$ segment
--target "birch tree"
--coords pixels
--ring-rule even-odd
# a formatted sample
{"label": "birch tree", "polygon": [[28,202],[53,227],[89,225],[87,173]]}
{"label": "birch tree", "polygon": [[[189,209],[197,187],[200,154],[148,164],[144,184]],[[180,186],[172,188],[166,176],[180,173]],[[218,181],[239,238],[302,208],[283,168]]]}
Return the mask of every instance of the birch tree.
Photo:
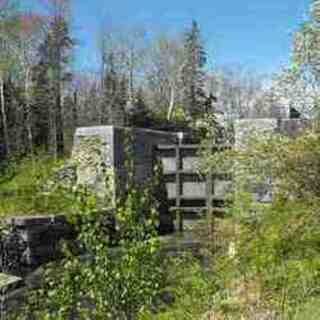
{"label": "birch tree", "polygon": [[146,69],[147,86],[151,92],[154,108],[158,108],[161,107],[165,109],[166,117],[167,120],[171,120],[176,106],[181,100],[181,96],[182,84],[181,80],[184,54],[182,42],[180,38],[176,37],[170,37],[166,35],[160,35],[151,43],[148,61],[148,66]]}
{"label": "birch tree", "polygon": [[11,156],[11,149],[7,117],[7,110],[5,98],[5,82],[10,72],[14,66],[15,62],[15,57],[12,50],[11,50],[14,44],[18,24],[16,7],[10,5],[9,1],[2,3],[0,14],[0,105],[3,133],[5,148],[5,152],[7,156]]}

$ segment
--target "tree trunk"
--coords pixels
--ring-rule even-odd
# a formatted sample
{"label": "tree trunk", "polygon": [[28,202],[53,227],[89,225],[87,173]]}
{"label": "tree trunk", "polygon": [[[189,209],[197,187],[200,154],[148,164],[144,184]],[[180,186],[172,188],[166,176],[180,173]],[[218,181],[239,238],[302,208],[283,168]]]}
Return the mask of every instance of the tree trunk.
{"label": "tree trunk", "polygon": [[172,117],[174,109],[175,103],[175,89],[173,85],[171,86],[170,95],[170,102],[167,116],[167,120],[170,121]]}
{"label": "tree trunk", "polygon": [[[56,118],[56,106],[55,101],[54,99],[52,105],[50,102],[49,117],[49,139],[48,143],[49,147],[49,152],[56,160],[57,156],[57,137]],[[53,98],[55,98],[55,93],[52,98],[52,96],[50,96],[50,100]],[[54,91],[54,89],[56,88],[52,87],[52,91]]]}
{"label": "tree trunk", "polygon": [[32,124],[32,119],[30,103],[30,70],[26,70],[25,87],[26,107],[26,123],[28,139],[29,151],[30,152],[32,157],[33,157],[33,143]]}
{"label": "tree trunk", "polygon": [[9,137],[7,120],[7,116],[5,104],[4,89],[4,82],[3,75],[4,74],[0,73],[0,91],[1,111],[2,121],[3,131],[4,137],[5,149],[7,156],[10,156],[11,154],[10,144]]}
{"label": "tree trunk", "polygon": [[62,71],[61,62],[62,64],[61,48],[59,44],[58,43],[56,51],[57,49],[56,65],[55,67],[57,72],[55,82],[56,86],[55,91],[55,95],[56,101],[55,99],[56,109],[56,132],[57,136],[56,138],[57,148],[57,152],[58,156],[62,156],[64,153],[64,142],[63,123],[61,93],[61,84],[62,80],[61,77]]}
{"label": "tree trunk", "polygon": [[132,103],[134,103],[134,68],[134,53],[132,48],[130,54],[129,71],[129,101]]}
{"label": "tree trunk", "polygon": [[57,84],[56,91],[56,132],[57,138],[56,136],[57,152],[58,156],[62,156],[64,152],[64,143],[63,124],[62,109],[61,96],[60,83],[60,79]]}
{"label": "tree trunk", "polygon": [[73,120],[73,125],[74,129],[76,129],[78,125],[78,90],[76,90],[74,91],[73,100],[73,108],[72,112]]}

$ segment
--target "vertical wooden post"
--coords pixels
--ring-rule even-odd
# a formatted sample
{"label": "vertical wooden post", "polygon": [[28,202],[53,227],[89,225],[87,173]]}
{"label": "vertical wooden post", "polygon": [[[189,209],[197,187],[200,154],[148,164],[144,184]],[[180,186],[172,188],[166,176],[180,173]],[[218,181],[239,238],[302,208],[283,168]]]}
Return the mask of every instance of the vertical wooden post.
{"label": "vertical wooden post", "polygon": [[206,204],[208,211],[211,210],[212,210],[212,201],[213,187],[212,178],[212,174],[211,172],[207,174],[206,179]]}
{"label": "vertical wooden post", "polygon": [[[208,222],[211,222],[213,214],[213,212],[212,199],[214,190],[213,189],[213,175],[211,171],[207,174],[206,179],[206,198],[207,214]],[[211,226],[211,223],[210,224]]]}
{"label": "vertical wooden post", "polygon": [[213,201],[214,189],[214,180],[213,182],[214,177],[213,172],[210,170],[206,176],[206,197],[207,215],[206,219],[207,221],[209,246],[208,247],[211,253],[213,253],[215,249],[214,250],[215,245],[214,236],[215,231],[213,206],[212,201]]}
{"label": "vertical wooden post", "polygon": [[[180,232],[183,232],[183,215],[180,209],[181,203],[181,188],[180,169],[180,147],[178,144],[176,147],[176,206],[178,214],[178,228]],[[181,143],[179,142],[178,142],[179,144]]]}
{"label": "vertical wooden post", "polygon": [[178,211],[178,224],[179,232],[183,232],[183,213],[180,209],[181,205],[181,174],[181,155],[180,151],[182,138],[180,137],[182,136],[178,136],[178,142],[176,146],[176,207]]}

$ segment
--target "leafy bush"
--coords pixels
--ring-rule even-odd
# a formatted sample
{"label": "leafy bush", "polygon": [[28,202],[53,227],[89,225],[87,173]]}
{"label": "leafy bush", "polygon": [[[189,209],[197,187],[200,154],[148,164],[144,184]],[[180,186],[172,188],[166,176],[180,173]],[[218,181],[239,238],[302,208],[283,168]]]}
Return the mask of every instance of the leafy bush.
{"label": "leafy bush", "polygon": [[169,260],[166,268],[168,276],[166,280],[167,286],[164,291],[164,296],[170,296],[165,300],[172,300],[171,303],[158,306],[157,312],[147,311],[140,315],[139,320],[147,320],[151,319],[158,320],[175,320],[200,319],[205,312],[212,307],[213,301],[213,293],[217,290],[211,273],[205,271],[198,260],[187,254],[180,258],[174,258]]}
{"label": "leafy bush", "polygon": [[42,155],[32,158],[26,157],[17,161],[12,160],[9,166],[7,166],[0,178],[0,194],[1,198],[0,207],[0,216],[21,215],[29,215],[68,212],[68,208],[72,205],[72,201],[66,196],[67,194],[63,188],[56,187],[54,192],[45,192],[44,187],[46,184],[63,164],[64,160],[55,160],[48,156]]}
{"label": "leafy bush", "polygon": [[[264,316],[268,315],[281,319],[293,319],[300,309],[314,299],[318,299],[320,282],[319,272],[320,262],[319,202],[320,144],[320,134],[313,131],[308,131],[296,138],[290,138],[278,135],[260,136],[249,139],[243,148],[230,150],[220,154],[212,155],[207,159],[208,171],[220,167],[235,173],[236,191],[233,196],[234,203],[231,211],[230,222],[233,226],[233,235],[225,238],[233,249],[224,253],[230,257],[231,276],[225,284],[234,306],[238,305],[238,316],[244,316],[250,319],[258,315]],[[256,190],[266,185],[272,189],[272,202],[262,203],[258,201],[255,194]],[[224,277],[224,271],[220,269],[220,278]]]}
{"label": "leafy bush", "polygon": [[[157,213],[152,207],[152,197],[148,190],[137,189],[131,177],[124,195],[115,208],[107,211],[98,210],[97,198],[86,190],[78,188],[73,195],[75,212],[73,219],[78,230],[78,248],[65,244],[65,259],[48,267],[45,284],[43,288],[33,294],[26,312],[26,316],[32,316],[36,319],[67,319],[75,317],[79,319],[136,319],[139,313],[144,309],[152,306],[164,280],[164,275],[161,268],[162,259],[159,253],[159,243],[157,239],[156,225]],[[110,233],[110,222],[116,217],[116,235]],[[104,200],[107,202],[112,201],[112,192],[109,198]]]}

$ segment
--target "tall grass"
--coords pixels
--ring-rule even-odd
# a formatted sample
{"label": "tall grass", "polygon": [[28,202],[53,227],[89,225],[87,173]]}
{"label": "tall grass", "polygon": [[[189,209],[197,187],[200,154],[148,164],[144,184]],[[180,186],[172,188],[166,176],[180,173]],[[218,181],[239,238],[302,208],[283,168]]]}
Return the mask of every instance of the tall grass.
{"label": "tall grass", "polygon": [[0,217],[7,217],[21,215],[38,215],[64,213],[70,208],[70,202],[60,189],[55,190],[51,192],[44,192],[44,187],[49,180],[53,177],[55,171],[63,164],[64,160],[56,160],[44,154],[41,154],[33,158],[28,157],[18,160],[13,160],[3,168],[0,173]]}

